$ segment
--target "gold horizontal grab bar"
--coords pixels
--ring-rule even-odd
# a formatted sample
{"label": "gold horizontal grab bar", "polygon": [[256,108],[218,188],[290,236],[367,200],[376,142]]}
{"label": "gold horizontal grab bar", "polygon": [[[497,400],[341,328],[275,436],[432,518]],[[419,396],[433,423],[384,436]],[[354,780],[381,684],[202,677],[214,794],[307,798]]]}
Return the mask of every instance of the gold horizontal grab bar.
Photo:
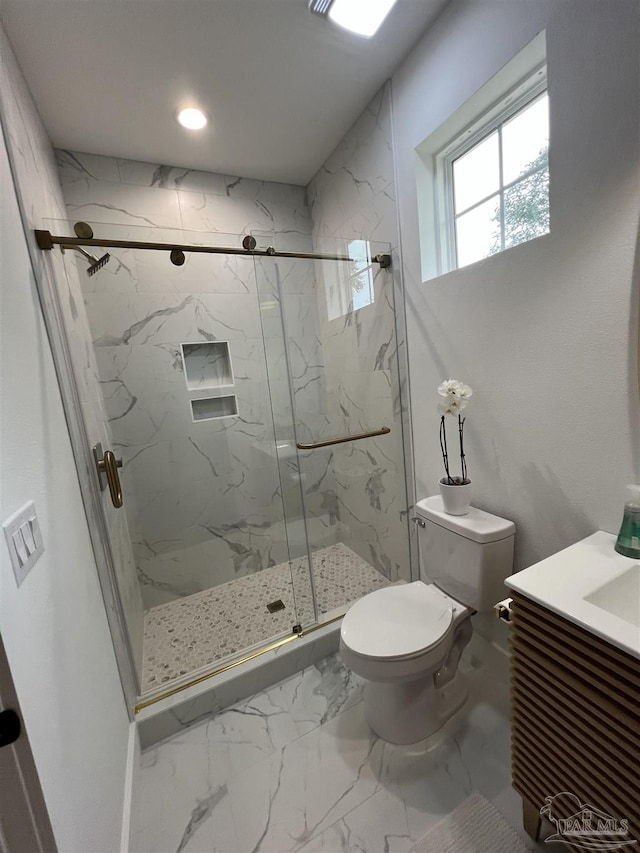
{"label": "gold horizontal grab bar", "polygon": [[296,447],[301,450],[310,450],[348,442],[360,440],[388,434],[392,431],[389,427],[385,426],[377,430],[350,435],[322,441],[309,443],[297,442]]}

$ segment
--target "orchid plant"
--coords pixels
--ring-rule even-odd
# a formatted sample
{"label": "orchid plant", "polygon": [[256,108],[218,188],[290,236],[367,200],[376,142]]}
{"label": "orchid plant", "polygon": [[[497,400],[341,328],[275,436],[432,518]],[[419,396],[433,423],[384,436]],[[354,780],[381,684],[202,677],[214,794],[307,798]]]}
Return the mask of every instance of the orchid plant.
{"label": "orchid plant", "polygon": [[[461,411],[465,409],[473,392],[469,386],[459,380],[449,379],[441,383],[437,390],[442,399],[438,402],[438,410],[441,414],[440,427],[440,442],[446,476],[442,481],[448,485],[464,485],[468,484],[466,459],[464,451],[464,430],[465,418],[460,415]],[[450,472],[447,444],[445,416],[457,417],[461,471],[461,477],[453,477]]]}

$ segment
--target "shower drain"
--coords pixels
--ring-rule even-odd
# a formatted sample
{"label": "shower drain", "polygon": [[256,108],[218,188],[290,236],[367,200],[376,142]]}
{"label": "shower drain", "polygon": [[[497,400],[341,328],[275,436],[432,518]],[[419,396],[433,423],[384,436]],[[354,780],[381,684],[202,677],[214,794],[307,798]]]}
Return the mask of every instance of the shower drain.
{"label": "shower drain", "polygon": [[267,608],[270,613],[274,613],[285,609],[285,605],[281,599],[279,599],[274,601],[267,604]]}

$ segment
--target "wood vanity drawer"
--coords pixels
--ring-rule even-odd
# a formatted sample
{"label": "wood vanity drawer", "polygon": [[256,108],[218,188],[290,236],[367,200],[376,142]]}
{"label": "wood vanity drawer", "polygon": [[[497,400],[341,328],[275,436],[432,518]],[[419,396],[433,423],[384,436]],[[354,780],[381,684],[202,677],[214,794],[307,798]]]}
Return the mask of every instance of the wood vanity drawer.
{"label": "wood vanity drawer", "polygon": [[511,673],[512,729],[512,771],[514,787],[527,803],[539,810],[548,798],[565,791],[575,794],[580,800],[620,819],[628,818],[630,834],[640,841],[640,661],[517,593],[512,602],[512,650]]}

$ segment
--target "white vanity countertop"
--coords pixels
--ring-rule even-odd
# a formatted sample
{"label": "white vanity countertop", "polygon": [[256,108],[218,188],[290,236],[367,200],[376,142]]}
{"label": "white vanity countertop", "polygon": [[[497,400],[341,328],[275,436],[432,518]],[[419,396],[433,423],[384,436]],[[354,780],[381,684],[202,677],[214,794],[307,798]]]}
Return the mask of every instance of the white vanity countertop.
{"label": "white vanity countertop", "polygon": [[635,657],[640,659],[640,560],[619,555],[614,549],[616,536],[599,530],[590,536],[536,564],[509,577],[505,582],[508,588],[525,596]]}

